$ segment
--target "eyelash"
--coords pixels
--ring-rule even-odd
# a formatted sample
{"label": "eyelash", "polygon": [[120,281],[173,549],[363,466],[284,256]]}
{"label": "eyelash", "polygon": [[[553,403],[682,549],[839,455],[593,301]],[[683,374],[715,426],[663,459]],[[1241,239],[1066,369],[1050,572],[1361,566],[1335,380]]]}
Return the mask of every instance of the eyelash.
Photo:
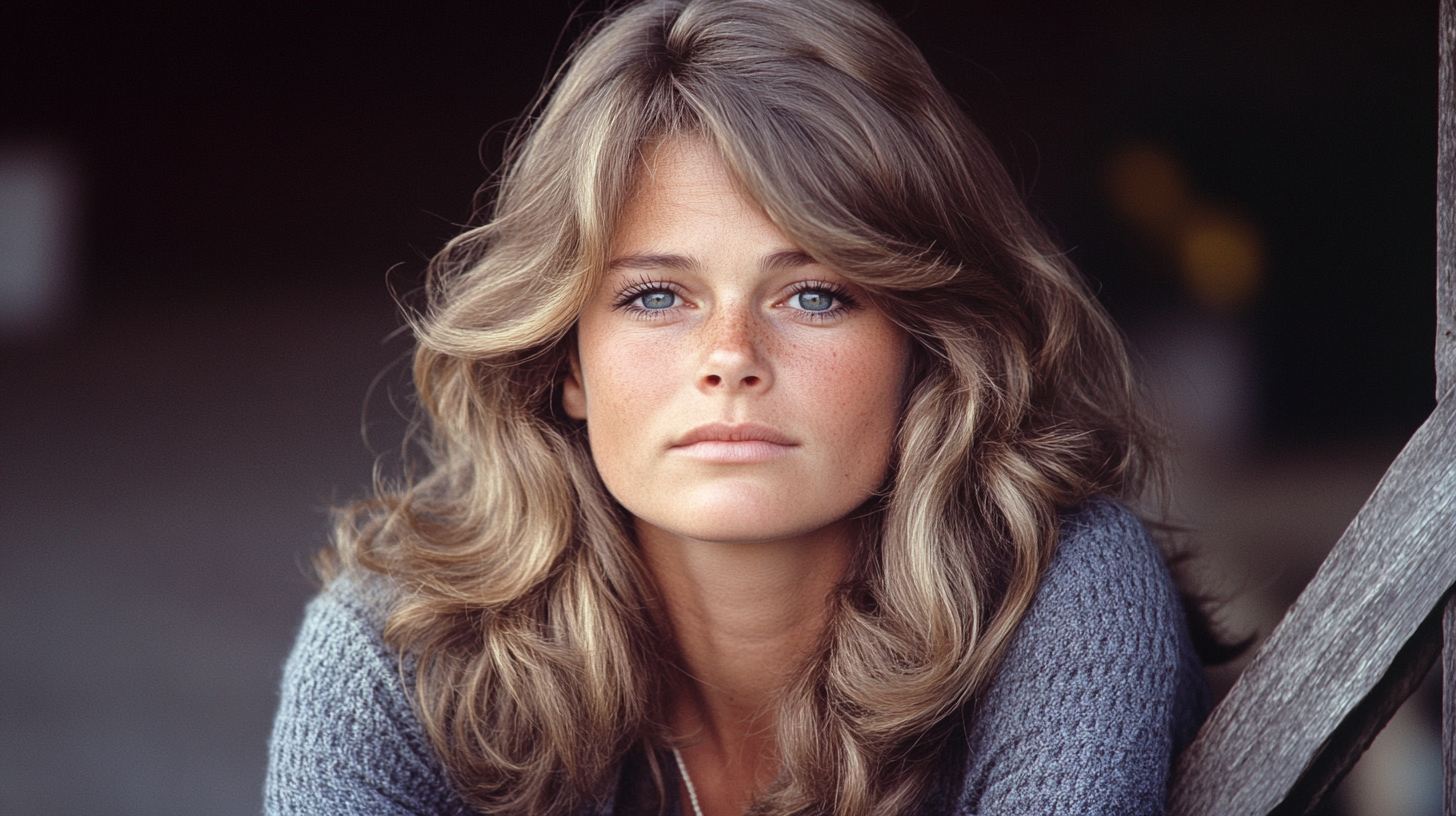
{"label": "eyelash", "polygon": [[[647,309],[634,305],[634,301],[644,295],[659,292],[667,292],[679,298],[684,297],[678,287],[670,282],[643,278],[632,282],[619,291],[612,308],[624,310],[641,319],[656,319],[669,309]],[[804,292],[816,291],[827,293],[835,299],[836,304],[833,308],[819,312],[797,309],[811,320],[824,320],[836,318],[850,310],[858,308],[859,303],[842,285],[822,280],[798,281],[792,285],[787,299]]]}
{"label": "eyelash", "polygon": [[812,320],[827,320],[836,318],[859,306],[858,301],[850,295],[846,288],[840,285],[826,281],[809,280],[797,282],[791,286],[789,297],[809,291],[815,291],[827,293],[834,298],[836,305],[830,309],[822,311],[816,311],[800,310]]}
{"label": "eyelash", "polygon": [[679,298],[683,296],[676,286],[668,282],[641,278],[630,283],[618,292],[614,304],[614,309],[621,309],[641,319],[657,319],[660,313],[669,310],[649,310],[633,304],[641,296],[655,292],[667,292]]}

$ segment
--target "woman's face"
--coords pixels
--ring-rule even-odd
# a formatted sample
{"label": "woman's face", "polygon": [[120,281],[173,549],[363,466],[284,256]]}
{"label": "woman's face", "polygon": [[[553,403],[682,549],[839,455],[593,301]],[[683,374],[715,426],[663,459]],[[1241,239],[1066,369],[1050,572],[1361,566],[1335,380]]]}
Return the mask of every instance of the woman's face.
{"label": "woman's face", "polygon": [[567,414],[586,421],[593,458],[608,490],[642,523],[682,537],[707,541],[765,541],[805,535],[845,518],[880,486],[887,472],[908,360],[908,337],[845,278],[809,257],[734,187],[720,159],[701,141],[681,138],[665,140],[651,153],[612,249],[610,267],[578,321],[578,353],[562,395]]}

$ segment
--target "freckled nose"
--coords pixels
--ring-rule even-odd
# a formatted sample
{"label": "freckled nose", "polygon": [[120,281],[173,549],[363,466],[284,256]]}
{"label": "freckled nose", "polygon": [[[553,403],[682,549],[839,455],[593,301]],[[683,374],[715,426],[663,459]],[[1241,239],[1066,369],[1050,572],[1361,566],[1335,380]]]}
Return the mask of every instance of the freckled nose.
{"label": "freckled nose", "polygon": [[707,345],[699,380],[700,386],[706,390],[734,389],[763,390],[770,384],[769,372],[751,318],[745,314],[727,313],[715,317],[707,331]]}

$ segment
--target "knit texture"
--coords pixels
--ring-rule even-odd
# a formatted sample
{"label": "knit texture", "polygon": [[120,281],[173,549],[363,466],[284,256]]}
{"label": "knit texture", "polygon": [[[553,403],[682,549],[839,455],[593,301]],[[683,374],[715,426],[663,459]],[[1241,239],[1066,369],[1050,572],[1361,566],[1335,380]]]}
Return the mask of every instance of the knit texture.
{"label": "knit texture", "polygon": [[[922,813],[989,816],[1005,814],[1163,814],[1171,760],[1191,740],[1209,707],[1207,684],[1186,632],[1182,608],[1162,557],[1138,519],[1117,503],[1098,499],[1063,519],[1060,546],[989,690],[968,715],[964,750],[947,751],[937,786],[922,807]],[[271,816],[346,814],[440,816],[472,812],[451,788],[404,690],[411,668],[383,643],[381,634],[392,590],[386,578],[335,579],[308,607],[300,635],[284,670],[283,689],[270,747],[264,809]],[[600,812],[609,816],[629,816],[643,786],[640,761],[626,764],[615,802]],[[675,785],[669,786],[668,812],[680,814]]]}
{"label": "knit texture", "polygon": [[1192,739],[1210,706],[1206,680],[1188,636],[1182,607],[1162,557],[1137,518],[1118,504],[1096,501],[1063,522],[1062,542],[997,676],[970,723],[966,772],[957,814],[1115,814],[1119,816],[1164,813],[1170,763]]}

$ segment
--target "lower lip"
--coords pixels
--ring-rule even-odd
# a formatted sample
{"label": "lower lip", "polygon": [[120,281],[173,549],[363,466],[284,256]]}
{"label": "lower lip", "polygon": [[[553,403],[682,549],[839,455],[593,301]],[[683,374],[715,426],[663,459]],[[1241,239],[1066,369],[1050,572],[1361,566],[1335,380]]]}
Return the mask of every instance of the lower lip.
{"label": "lower lip", "polygon": [[792,446],[763,441],[713,441],[698,442],[672,448],[673,453],[706,462],[738,464],[769,461],[786,455]]}

